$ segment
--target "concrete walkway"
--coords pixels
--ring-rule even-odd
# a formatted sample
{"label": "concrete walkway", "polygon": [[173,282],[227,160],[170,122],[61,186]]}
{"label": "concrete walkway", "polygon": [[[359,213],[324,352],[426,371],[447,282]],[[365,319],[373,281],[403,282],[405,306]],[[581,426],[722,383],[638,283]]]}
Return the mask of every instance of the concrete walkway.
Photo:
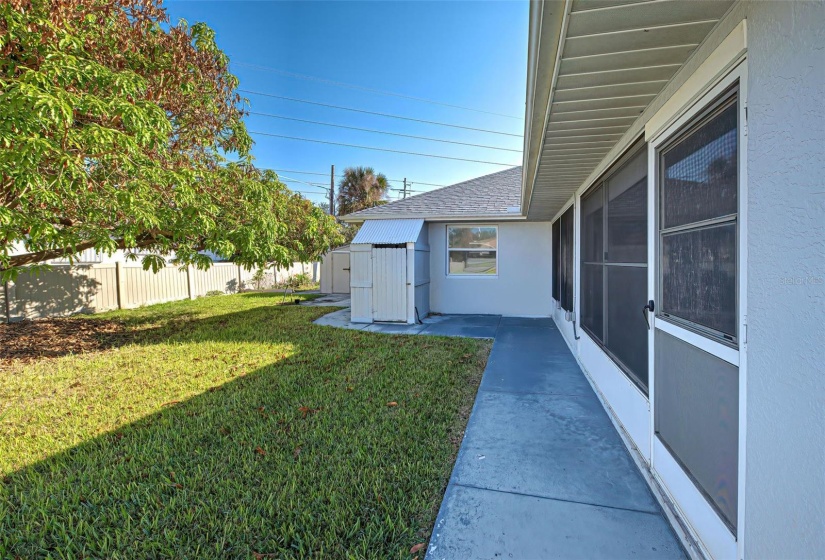
{"label": "concrete walkway", "polygon": [[502,318],[452,475],[439,512],[426,556],[428,560],[457,559],[685,558],[684,551],[600,403],[551,319],[524,319]]}
{"label": "concrete walkway", "polygon": [[495,338],[501,317],[497,315],[435,315],[424,318],[420,324],[388,323],[376,323],[368,324],[351,322],[350,308],[346,308],[327,314],[314,321],[315,324],[368,332],[375,332],[387,334],[429,335],[467,337],[472,338]]}

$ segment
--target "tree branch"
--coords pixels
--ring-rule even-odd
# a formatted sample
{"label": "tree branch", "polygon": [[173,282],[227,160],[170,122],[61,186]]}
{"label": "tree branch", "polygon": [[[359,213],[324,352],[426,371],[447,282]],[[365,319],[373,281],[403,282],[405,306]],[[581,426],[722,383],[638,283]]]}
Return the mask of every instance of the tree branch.
{"label": "tree branch", "polygon": [[[43,262],[47,260],[75,255],[87,249],[95,247],[96,243],[92,241],[87,241],[78,244],[73,248],[64,248],[40,251],[12,256],[10,258],[10,268],[24,266]],[[156,242],[156,238],[152,235],[139,241],[133,246],[127,247],[123,240],[117,241],[117,249],[135,249],[144,248],[151,245]]]}

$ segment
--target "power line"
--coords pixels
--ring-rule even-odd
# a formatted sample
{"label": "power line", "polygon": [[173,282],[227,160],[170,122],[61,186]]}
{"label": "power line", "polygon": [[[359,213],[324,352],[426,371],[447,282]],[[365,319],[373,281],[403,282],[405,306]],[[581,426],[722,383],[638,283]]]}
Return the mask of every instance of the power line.
{"label": "power line", "polygon": [[[327,176],[327,173],[305,171],[282,169],[271,169],[272,171],[289,173],[310,175]],[[410,181],[411,184],[415,184],[427,186],[440,187],[445,187],[450,185],[448,185],[427,183],[418,181]],[[393,182],[402,182],[404,179],[387,179],[388,181]],[[342,177],[342,175],[336,175],[336,177]]]}
{"label": "power line", "polygon": [[303,184],[313,188],[319,188],[324,191],[317,194],[324,194],[328,193],[329,189],[328,187],[322,186],[316,183],[311,183],[287,177],[278,177],[286,182],[295,182]]}
{"label": "power line", "polygon": [[517,134],[452,124],[426,120],[384,113],[328,104],[295,98],[243,89],[238,89],[239,92],[285,100],[319,106],[355,112],[364,114],[368,114],[409,121],[474,131],[501,135],[522,138],[522,134]]}
{"label": "power line", "polygon": [[[309,182],[281,175],[278,176],[284,183],[295,182],[315,188],[320,188],[323,192],[318,192],[312,191],[312,194],[325,195],[329,193],[330,188],[323,183]],[[398,191],[400,192],[404,189],[400,189],[391,187],[387,187],[387,190]],[[414,191],[407,188],[407,192],[427,192],[425,191]],[[306,192],[304,191],[297,191],[292,188],[293,192]]]}
{"label": "power line", "polygon": [[[295,192],[327,196],[331,189],[322,183],[310,182],[281,175],[279,175],[279,179],[286,183],[295,182],[315,188],[320,188],[323,192],[311,191],[304,191],[290,188],[290,192]],[[299,173],[314,175],[326,175],[321,173],[298,171],[287,171],[292,173],[301,174]],[[385,190],[402,192],[403,189],[388,187]],[[411,192],[422,193],[428,191],[420,191],[407,189],[406,192]],[[280,170],[268,168],[259,168],[277,172]],[[341,177],[339,174],[334,177]]]}
{"label": "power line", "polygon": [[[441,188],[449,186],[449,185],[436,184],[428,183],[417,181],[410,181],[410,184],[415,184],[420,185],[437,187]],[[415,192],[420,192],[418,191],[412,191]]]}
{"label": "power line", "polygon": [[309,195],[316,195],[324,197],[326,197],[326,195],[327,194],[318,192],[306,191],[295,189],[290,189],[290,192],[295,193],[297,193]]}
{"label": "power line", "polygon": [[318,186],[328,190],[328,187],[324,183],[314,182],[308,182],[303,180],[287,177],[280,174],[278,178],[301,183],[312,186]]}
{"label": "power line", "polygon": [[437,105],[480,113],[521,120],[523,117],[483,110],[437,101],[429,99],[376,89],[307,75],[295,73],[260,65],[234,61],[231,63],[255,69],[263,70],[272,72],[295,78],[320,82],[340,87],[359,90],[377,94],[402,98]]}
{"label": "power line", "polygon": [[322,140],[312,139],[276,134],[253,131],[248,131],[250,134],[302,141],[356,148],[370,150],[434,158],[485,164],[507,167],[515,167],[517,164],[507,163],[495,162],[439,155],[389,149],[336,142]]}
{"label": "power line", "polygon": [[324,173],[293,170],[283,169],[271,169],[271,171],[280,172],[299,174],[312,175],[326,176],[328,174]]}
{"label": "power line", "polygon": [[310,120],[252,111],[249,111],[250,114],[255,115],[298,122],[313,124],[372,133],[430,141],[468,146],[503,151],[522,153],[522,150],[517,149],[503,148],[494,146],[477,144],[451,140],[420,136],[379,130]]}

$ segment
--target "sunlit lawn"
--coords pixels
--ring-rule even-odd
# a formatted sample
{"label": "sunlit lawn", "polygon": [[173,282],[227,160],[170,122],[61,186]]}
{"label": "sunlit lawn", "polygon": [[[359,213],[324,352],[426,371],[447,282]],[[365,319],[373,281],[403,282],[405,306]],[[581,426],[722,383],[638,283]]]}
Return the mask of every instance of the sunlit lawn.
{"label": "sunlit lawn", "polygon": [[428,538],[491,344],[467,339],[390,336],[314,326],[311,321],[331,309],[280,304],[281,295],[245,294],[199,299],[92,317],[86,320],[115,319],[124,323],[127,333],[120,347],[91,353],[0,365],[0,557],[189,558],[193,557],[266,558],[304,557],[411,558],[410,548]]}

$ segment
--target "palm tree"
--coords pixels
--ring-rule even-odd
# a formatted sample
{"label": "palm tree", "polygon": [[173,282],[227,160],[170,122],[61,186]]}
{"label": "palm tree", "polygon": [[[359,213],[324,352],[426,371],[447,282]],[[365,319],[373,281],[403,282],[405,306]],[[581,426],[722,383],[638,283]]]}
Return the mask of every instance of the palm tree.
{"label": "palm tree", "polygon": [[379,205],[385,203],[384,199],[388,186],[387,177],[382,174],[376,174],[372,167],[347,167],[339,184],[339,190],[337,198],[338,215],[343,215]]}

